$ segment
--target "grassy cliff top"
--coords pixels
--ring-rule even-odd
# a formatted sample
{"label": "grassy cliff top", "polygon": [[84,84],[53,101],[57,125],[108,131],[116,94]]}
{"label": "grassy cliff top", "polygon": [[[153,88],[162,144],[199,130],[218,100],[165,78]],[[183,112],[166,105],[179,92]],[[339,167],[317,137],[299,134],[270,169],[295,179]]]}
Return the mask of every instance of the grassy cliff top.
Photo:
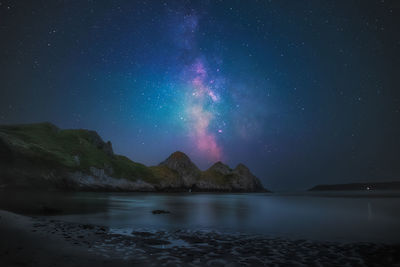
{"label": "grassy cliff top", "polygon": [[14,155],[27,159],[39,164],[49,165],[52,167],[64,168],[73,171],[89,172],[90,167],[94,167],[111,171],[113,177],[135,180],[139,178],[149,182],[157,182],[152,170],[144,165],[132,161],[126,157],[113,154],[110,142],[104,142],[96,132],[84,129],[68,130],[62,130],[50,123],[37,123],[39,124],[13,125],[0,126],[0,142],[11,150]]}

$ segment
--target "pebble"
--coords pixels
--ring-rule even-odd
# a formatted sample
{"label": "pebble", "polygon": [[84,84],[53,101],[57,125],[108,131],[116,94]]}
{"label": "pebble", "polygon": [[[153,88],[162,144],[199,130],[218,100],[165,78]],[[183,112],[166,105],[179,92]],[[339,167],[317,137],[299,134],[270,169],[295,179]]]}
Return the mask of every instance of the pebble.
{"label": "pebble", "polygon": [[106,259],[120,258],[133,263],[138,261],[151,263],[153,265],[179,265],[238,266],[236,264],[253,266],[266,265],[296,265],[342,266],[346,264],[361,266],[400,266],[400,245],[366,243],[360,243],[344,244],[332,242],[321,242],[305,240],[287,240],[279,238],[270,238],[248,235],[240,233],[236,234],[227,234],[205,231],[188,231],[182,230],[169,232],[165,231],[152,232],[148,231],[133,231],[129,234],[117,234],[109,232],[108,228],[101,226],[77,224],[59,221],[47,221],[35,222],[34,227],[40,228],[52,235],[57,235],[76,246],[84,247],[87,252]]}

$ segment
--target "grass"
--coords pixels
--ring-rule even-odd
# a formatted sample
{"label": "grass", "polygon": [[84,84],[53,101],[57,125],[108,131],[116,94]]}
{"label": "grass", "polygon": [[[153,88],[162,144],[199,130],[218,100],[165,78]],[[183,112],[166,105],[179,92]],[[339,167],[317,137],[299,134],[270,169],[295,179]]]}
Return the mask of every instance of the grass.
{"label": "grass", "polygon": [[80,129],[76,130],[61,130],[50,123],[42,123],[38,124],[21,125],[5,126],[0,126],[0,138],[17,154],[31,161],[50,166],[55,167],[65,168],[72,171],[90,172],[90,167],[94,167],[107,170],[113,170],[109,174],[117,178],[125,178],[131,180],[136,180],[139,178],[145,181],[154,182],[158,180],[151,169],[142,164],[134,162],[126,157],[118,155],[111,156],[94,144],[93,139],[98,138],[97,133],[87,130]]}

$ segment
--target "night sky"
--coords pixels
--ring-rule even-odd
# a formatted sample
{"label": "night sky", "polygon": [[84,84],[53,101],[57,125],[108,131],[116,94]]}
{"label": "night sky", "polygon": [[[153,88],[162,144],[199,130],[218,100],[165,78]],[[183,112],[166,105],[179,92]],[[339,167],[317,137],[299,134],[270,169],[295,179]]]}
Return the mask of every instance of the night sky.
{"label": "night sky", "polygon": [[232,1],[54,1],[0,1],[0,124],[50,121],[62,128],[82,128],[96,130],[106,140],[112,141],[115,152],[148,165],[156,165],[177,149],[183,151],[203,170],[219,159],[233,167],[240,162],[246,164],[263,182],[266,187],[273,190],[305,189],[316,184],[367,181],[400,180],[400,1]]}

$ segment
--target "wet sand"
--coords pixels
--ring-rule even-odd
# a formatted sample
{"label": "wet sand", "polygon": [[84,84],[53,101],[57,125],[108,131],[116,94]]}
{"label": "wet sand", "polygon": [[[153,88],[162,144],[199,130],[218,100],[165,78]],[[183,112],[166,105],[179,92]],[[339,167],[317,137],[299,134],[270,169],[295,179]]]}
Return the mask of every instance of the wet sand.
{"label": "wet sand", "polygon": [[400,266],[400,245],[392,244],[324,242],[301,240],[292,240],[276,238],[269,238],[261,235],[229,234],[214,232],[190,231],[145,231],[133,228],[131,233],[117,233],[103,226],[79,224],[54,220],[44,216],[28,217],[5,211],[0,210],[0,266],[178,266],[332,266]]}

